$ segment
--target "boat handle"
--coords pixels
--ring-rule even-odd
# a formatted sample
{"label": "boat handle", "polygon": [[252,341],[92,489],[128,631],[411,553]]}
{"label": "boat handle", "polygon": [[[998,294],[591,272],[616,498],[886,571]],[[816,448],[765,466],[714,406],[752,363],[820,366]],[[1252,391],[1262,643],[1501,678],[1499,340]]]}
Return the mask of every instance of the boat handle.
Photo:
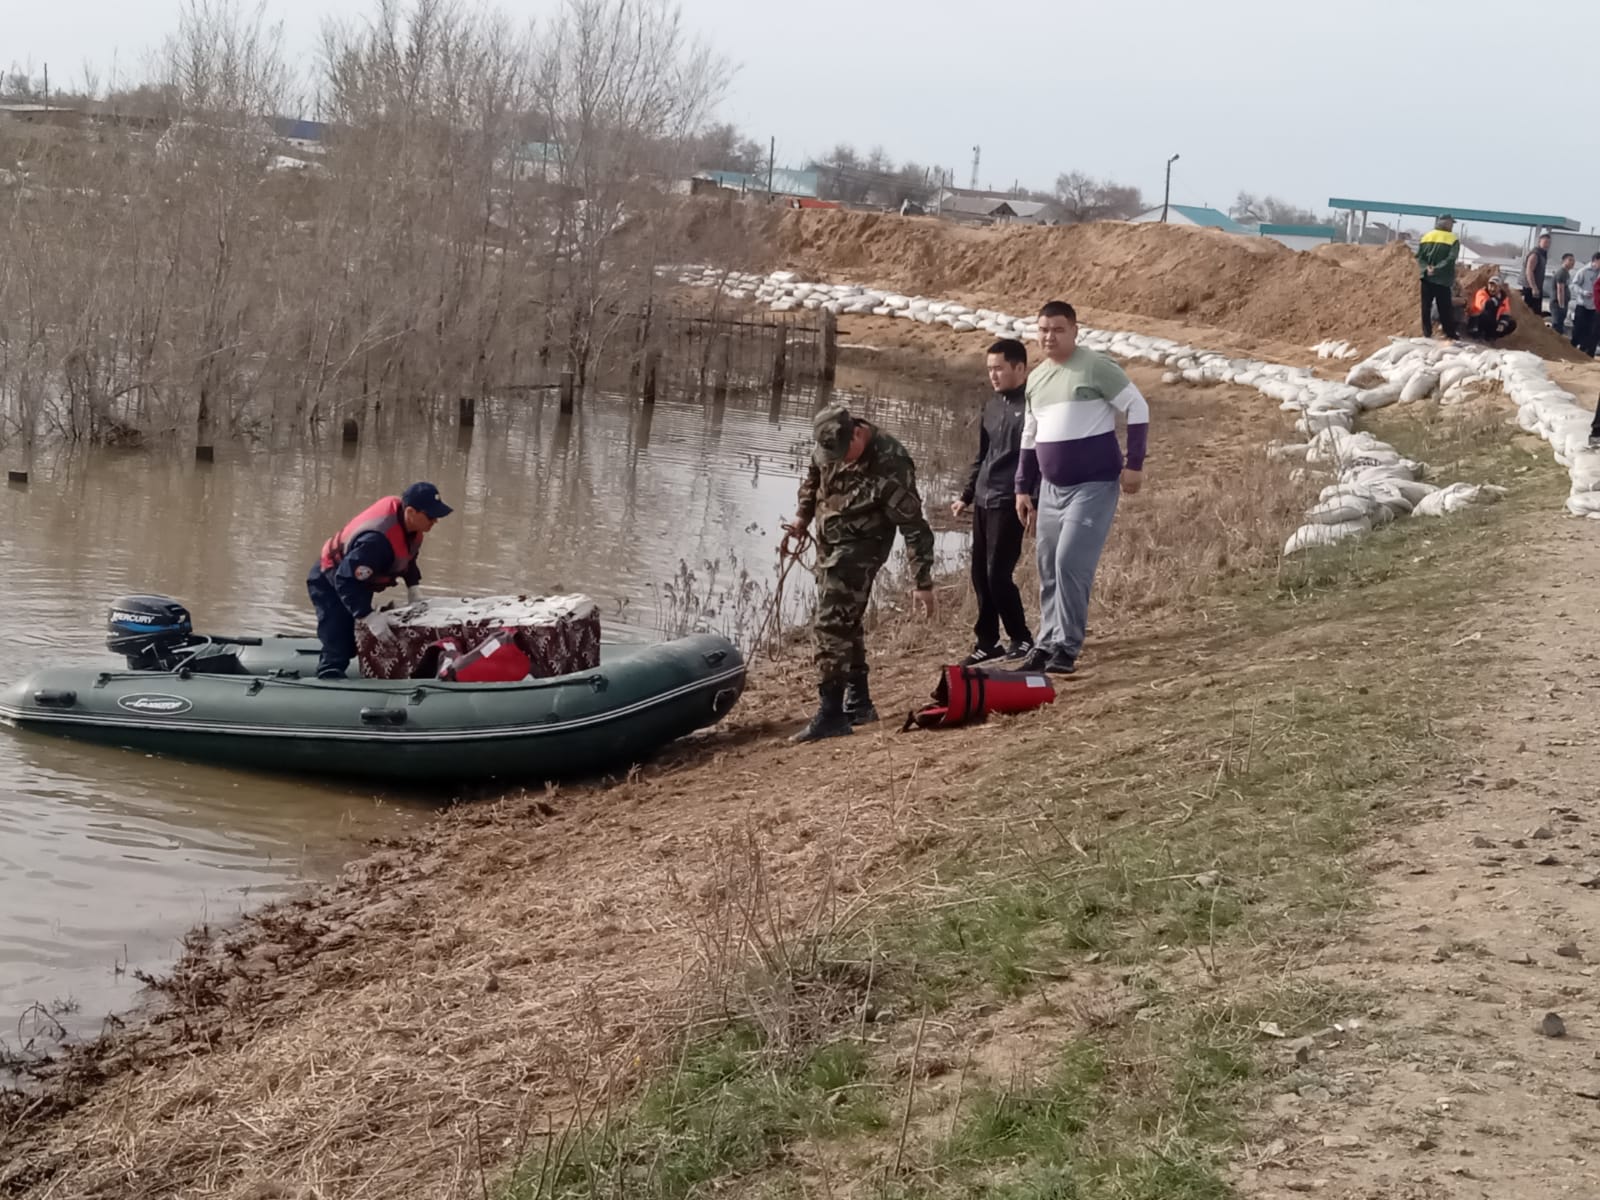
{"label": "boat handle", "polygon": [[37,691],[33,695],[34,702],[42,706],[55,707],[70,707],[76,703],[77,695],[74,690],[65,690],[46,689]]}
{"label": "boat handle", "polygon": [[726,657],[726,651],[722,650],[715,650],[704,654],[704,659],[707,664],[714,667],[720,665]]}
{"label": "boat handle", "polygon": [[380,724],[399,725],[405,723],[407,716],[405,709],[396,709],[372,707],[365,707],[360,711],[361,720],[368,724]]}

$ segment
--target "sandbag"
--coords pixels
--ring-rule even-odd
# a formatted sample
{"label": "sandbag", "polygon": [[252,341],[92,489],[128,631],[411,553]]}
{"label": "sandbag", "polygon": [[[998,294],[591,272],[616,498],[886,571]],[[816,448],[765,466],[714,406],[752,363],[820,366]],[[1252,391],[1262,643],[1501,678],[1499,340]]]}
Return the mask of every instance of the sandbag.
{"label": "sandbag", "polygon": [[1371,530],[1371,524],[1365,518],[1338,524],[1308,524],[1296,530],[1284,547],[1284,556],[1290,556],[1310,548],[1332,545],[1347,538],[1361,535]]}
{"label": "sandbag", "polygon": [[1490,485],[1482,485],[1463,482],[1456,482],[1424,498],[1414,509],[1414,515],[1438,517],[1458,511],[1473,504],[1496,502],[1504,490]]}
{"label": "sandbag", "polygon": [[1383,507],[1374,500],[1359,494],[1347,493],[1320,502],[1307,511],[1306,515],[1310,523],[1324,525],[1342,525],[1363,520],[1371,521],[1376,511]]}
{"label": "sandbag", "polygon": [[1399,399],[1401,403],[1411,403],[1427,398],[1439,387],[1439,376],[1430,370],[1422,370],[1411,376],[1402,389]]}
{"label": "sandbag", "polygon": [[1383,408],[1399,402],[1404,385],[1399,382],[1378,385],[1358,393],[1357,403],[1361,410],[1370,411]]}

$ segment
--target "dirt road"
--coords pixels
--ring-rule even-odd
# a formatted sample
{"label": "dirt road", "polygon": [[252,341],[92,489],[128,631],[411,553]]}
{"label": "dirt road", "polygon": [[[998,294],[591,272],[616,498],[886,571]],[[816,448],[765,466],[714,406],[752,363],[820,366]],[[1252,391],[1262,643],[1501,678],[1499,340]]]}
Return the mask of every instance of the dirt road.
{"label": "dirt road", "polygon": [[1459,627],[1480,661],[1462,685],[1471,689],[1474,715],[1446,731],[1456,748],[1458,768],[1393,801],[1406,813],[1369,854],[1376,884],[1372,914],[1306,967],[1370,997],[1367,1023],[1274,1084],[1260,1141],[1246,1157],[1261,1164],[1244,1172],[1244,1194],[1266,1198],[1307,1194],[1366,1200],[1586,1196],[1600,1193],[1600,992],[1595,977],[1600,958],[1600,741],[1595,724],[1600,691],[1600,527],[1554,516],[1527,529],[1509,587],[1464,615]]}

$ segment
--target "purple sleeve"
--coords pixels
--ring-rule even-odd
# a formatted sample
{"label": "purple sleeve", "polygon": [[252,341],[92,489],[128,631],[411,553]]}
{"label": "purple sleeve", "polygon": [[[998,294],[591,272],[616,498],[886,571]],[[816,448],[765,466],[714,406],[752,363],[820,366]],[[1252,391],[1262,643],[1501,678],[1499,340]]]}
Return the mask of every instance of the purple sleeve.
{"label": "purple sleeve", "polygon": [[1147,448],[1148,422],[1127,425],[1127,468],[1138,472],[1143,469]]}
{"label": "purple sleeve", "polygon": [[1039,489],[1040,473],[1037,450],[1031,447],[1020,451],[1018,468],[1015,477],[1015,494],[1036,495]]}

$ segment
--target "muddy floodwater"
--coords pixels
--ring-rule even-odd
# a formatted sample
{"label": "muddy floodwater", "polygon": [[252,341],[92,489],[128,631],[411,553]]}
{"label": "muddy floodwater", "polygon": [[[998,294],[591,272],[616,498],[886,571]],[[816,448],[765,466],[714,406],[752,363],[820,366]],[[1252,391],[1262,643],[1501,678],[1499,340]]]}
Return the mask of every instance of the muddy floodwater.
{"label": "muddy floodwater", "polygon": [[[168,593],[189,606],[199,631],[240,634],[313,628],[303,580],[321,542],[364,505],[419,478],[432,479],[457,511],[430,536],[421,559],[425,591],[460,595],[581,590],[599,601],[606,638],[646,639],[687,620],[722,629],[738,618],[735,604],[715,602],[746,569],[756,594],[771,581],[779,519],[790,512],[817,396],[656,403],[592,394],[565,418],[551,396],[481,407],[471,431],[409,412],[384,413],[355,445],[219,445],[212,465],[159,450],[40,452],[29,485],[0,490],[1,679],[50,663],[104,663],[105,610],[115,596],[132,592]],[[137,998],[136,971],[158,972],[173,959],[184,931],[200,922],[225,923],[243,909],[335,871],[373,837],[400,834],[450,797],[395,795],[347,785],[235,772],[0,729],[0,1050],[57,1020],[72,1034],[90,1034]],[[948,504],[972,449],[980,389],[888,398],[893,381],[862,375],[841,396],[900,436],[916,454],[928,509]],[[694,599],[683,596],[683,565],[695,574]]]}

